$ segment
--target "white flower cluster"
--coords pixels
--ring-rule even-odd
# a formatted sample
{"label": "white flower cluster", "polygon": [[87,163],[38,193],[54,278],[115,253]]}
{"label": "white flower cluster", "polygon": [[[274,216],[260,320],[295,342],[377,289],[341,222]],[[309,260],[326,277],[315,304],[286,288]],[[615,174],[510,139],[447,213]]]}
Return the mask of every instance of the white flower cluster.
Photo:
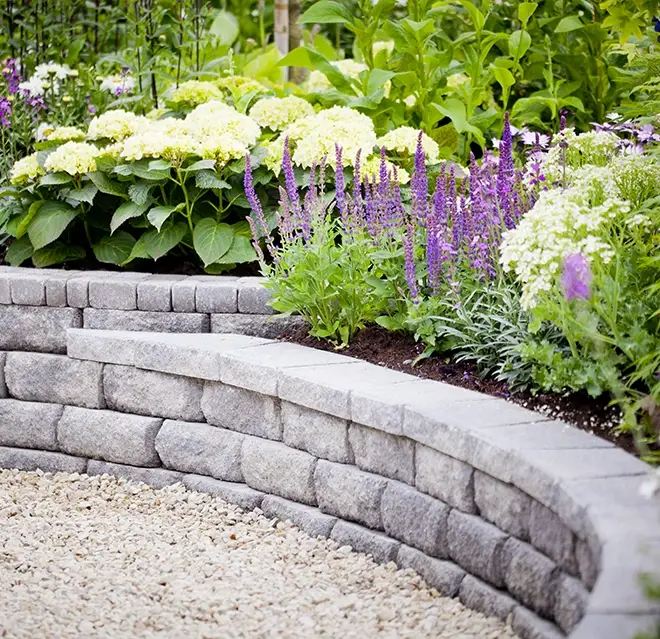
{"label": "white flower cluster", "polygon": [[278,98],[274,97],[261,99],[251,108],[250,115],[260,126],[269,128],[274,131],[281,131],[291,124],[303,118],[314,115],[314,109],[310,103],[303,99],[295,96],[289,96],[284,98]]}
{"label": "white flower cluster", "polygon": [[618,217],[624,217],[630,210],[630,203],[619,198],[610,170],[606,168],[589,166],[580,170],[576,175],[574,184],[570,188],[542,191],[536,204],[522,219],[517,227],[505,233],[501,249],[501,262],[506,271],[513,270],[522,286],[522,306],[528,310],[536,305],[539,295],[552,290],[560,274],[564,258],[571,254],[580,253],[590,262],[597,258],[606,263],[612,258],[614,252],[607,240],[608,225]]}
{"label": "white flower cluster", "polygon": [[87,137],[92,140],[107,139],[116,141],[120,141],[132,135],[140,130],[145,119],[132,113],[120,109],[116,109],[104,113],[92,119],[89,125]]}
{"label": "white flower cluster", "polygon": [[[401,126],[389,132],[377,140],[378,146],[384,146],[387,150],[396,152],[401,155],[414,156],[416,152],[420,131],[408,126]],[[439,145],[431,138],[427,134],[422,134],[422,147],[426,155],[427,164],[436,164],[439,160]]]}
{"label": "white flower cluster", "polygon": [[116,74],[101,78],[100,90],[107,91],[113,95],[118,96],[131,93],[135,90],[136,83],[135,79],[131,76],[127,74]]}
{"label": "white flower cluster", "polygon": [[37,65],[33,74],[29,79],[19,84],[19,89],[32,97],[44,95],[46,89],[52,88],[54,93],[59,93],[61,82],[67,78],[77,76],[78,72],[70,69],[69,65],[62,65],[50,62]]}
{"label": "white flower cluster", "polygon": [[[330,62],[335,67],[345,76],[351,79],[358,79],[361,72],[368,69],[367,65],[348,58],[347,59]],[[308,92],[317,93],[321,93],[332,90],[333,86],[326,76],[320,71],[313,70],[308,78],[306,88]]]}
{"label": "white flower cluster", "polygon": [[196,106],[207,102],[211,100],[221,100],[223,96],[222,92],[218,86],[212,82],[192,80],[180,84],[172,93],[171,100],[176,103],[185,103]]}
{"label": "white flower cluster", "polygon": [[84,131],[76,127],[68,126],[61,127],[57,127],[49,131],[44,133],[47,140],[52,141],[64,142],[69,141],[81,141],[85,139],[86,135]]}
{"label": "white flower cluster", "polygon": [[96,166],[95,159],[98,154],[98,149],[92,145],[87,143],[70,141],[56,148],[45,160],[44,166],[47,171],[56,172],[65,172],[73,176],[79,175],[96,170]]}
{"label": "white flower cluster", "polygon": [[13,184],[21,184],[34,179],[40,175],[42,175],[44,172],[37,160],[37,153],[33,153],[17,161],[13,166],[10,173],[10,182]]}

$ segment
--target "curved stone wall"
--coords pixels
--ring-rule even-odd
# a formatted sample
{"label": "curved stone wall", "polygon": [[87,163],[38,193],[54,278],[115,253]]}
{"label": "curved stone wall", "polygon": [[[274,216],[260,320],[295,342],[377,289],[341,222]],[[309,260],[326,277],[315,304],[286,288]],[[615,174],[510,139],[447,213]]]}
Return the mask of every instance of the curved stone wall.
{"label": "curved stone wall", "polygon": [[312,535],[325,535],[384,561],[415,569],[443,594],[458,597],[468,606],[511,622],[522,639],[623,639],[654,622],[658,611],[644,598],[637,581],[640,571],[657,569],[660,546],[657,508],[640,497],[637,489],[649,467],[607,442],[517,406],[478,393],[403,374],[332,353],[241,335],[186,335],[79,330],[68,331],[68,354],[8,352],[0,365],[0,467],[123,475],[159,486],[181,481],[191,489],[211,492],[246,508],[261,508],[268,516],[290,519]]}

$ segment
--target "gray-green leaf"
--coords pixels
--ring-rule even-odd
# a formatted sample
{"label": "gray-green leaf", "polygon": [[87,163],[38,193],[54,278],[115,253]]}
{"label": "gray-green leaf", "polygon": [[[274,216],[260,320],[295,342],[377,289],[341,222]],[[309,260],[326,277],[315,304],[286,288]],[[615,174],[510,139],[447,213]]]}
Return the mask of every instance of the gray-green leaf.
{"label": "gray-green leaf", "polygon": [[194,229],[193,236],[193,244],[196,251],[202,260],[203,264],[206,266],[220,260],[225,253],[230,249],[234,236],[233,230],[230,225],[223,223],[218,223],[214,220],[210,218],[205,218],[199,221]]}
{"label": "gray-green leaf", "polygon": [[99,171],[91,172],[87,175],[97,188],[103,193],[117,196],[123,198],[127,198],[127,189],[125,185],[110,179],[106,174]]}
{"label": "gray-green leaf", "polygon": [[142,215],[147,209],[149,205],[139,205],[131,201],[128,201],[119,206],[115,212],[111,220],[110,225],[111,234],[113,234],[123,223],[132,218]]}
{"label": "gray-green leaf", "polygon": [[176,207],[172,206],[158,206],[151,209],[147,215],[149,221],[159,232],[164,223],[170,216],[175,211]]}
{"label": "gray-green leaf", "polygon": [[76,215],[75,210],[69,205],[63,202],[55,201],[47,201],[39,208],[28,229],[28,234],[35,251],[58,239],[63,232]]}
{"label": "gray-green leaf", "polygon": [[120,231],[111,236],[105,236],[97,243],[92,246],[95,257],[100,262],[120,265],[127,261],[136,243],[132,235],[124,231]]}
{"label": "gray-green leaf", "polygon": [[143,235],[144,245],[150,257],[156,260],[165,255],[171,250],[178,245],[185,236],[188,230],[187,224],[183,222],[169,225],[159,231],[154,230],[150,230]]}
{"label": "gray-green leaf", "polygon": [[59,185],[66,184],[72,181],[72,176],[65,172],[48,173],[40,178],[40,185]]}
{"label": "gray-green leaf", "polygon": [[78,189],[71,189],[66,195],[67,199],[77,202],[85,202],[91,205],[95,197],[99,190],[93,182],[87,182],[85,185]]}
{"label": "gray-green leaf", "polygon": [[31,257],[34,252],[34,249],[30,241],[28,236],[21,237],[23,238],[13,240],[6,253],[5,260],[12,266],[19,266],[26,260]]}
{"label": "gray-green leaf", "polygon": [[251,241],[247,237],[240,235],[235,235],[231,247],[216,263],[228,264],[229,263],[242,263],[255,261],[257,259],[257,255]]}
{"label": "gray-green leaf", "polygon": [[139,181],[129,187],[128,192],[130,199],[135,203],[139,205],[147,204],[146,203],[149,197],[149,193],[153,185],[143,181]]}
{"label": "gray-green leaf", "polygon": [[232,186],[220,178],[214,170],[200,170],[195,176],[195,183],[198,188],[207,189],[230,189]]}
{"label": "gray-green leaf", "polygon": [[44,268],[53,265],[84,258],[86,254],[84,248],[77,246],[73,246],[63,242],[57,241],[35,252],[32,256],[33,265],[38,268]]}

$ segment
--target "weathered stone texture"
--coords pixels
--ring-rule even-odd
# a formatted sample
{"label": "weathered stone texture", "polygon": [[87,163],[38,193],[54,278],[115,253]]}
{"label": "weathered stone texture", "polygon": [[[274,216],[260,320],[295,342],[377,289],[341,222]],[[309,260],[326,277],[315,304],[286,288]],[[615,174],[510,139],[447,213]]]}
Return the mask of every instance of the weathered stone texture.
{"label": "weathered stone texture", "polygon": [[28,402],[9,399],[1,399],[0,404],[0,445],[21,448],[29,448],[49,450],[57,450],[57,425],[64,409],[61,405]]}
{"label": "weathered stone texture", "polygon": [[504,483],[476,470],[474,478],[475,501],[481,517],[489,521],[502,530],[524,541],[529,539],[529,524],[532,501],[530,497],[515,487]]}
{"label": "weathered stone texture", "polygon": [[299,528],[312,537],[321,537],[328,538],[338,518],[323,513],[317,508],[309,506],[271,495],[267,495],[263,500],[260,507],[266,517],[275,518],[281,521],[290,521]]}
{"label": "weathered stone texture", "polygon": [[444,561],[430,557],[420,551],[405,545],[401,545],[397,557],[397,563],[400,568],[410,568],[416,572],[431,586],[437,590],[442,596],[453,597],[458,593],[462,581],[466,575],[465,571],[455,564],[449,561]]}
{"label": "weathered stone texture", "polygon": [[385,563],[395,560],[400,546],[400,543],[383,534],[343,520],[338,520],[332,530],[331,539],[342,545],[350,546],[355,551],[370,554],[376,563]]}
{"label": "weathered stone texture", "polygon": [[170,313],[133,310],[132,311],[107,309],[86,308],[83,312],[84,328],[98,330],[124,330],[142,332],[181,333],[204,333],[209,332],[209,320],[208,315],[197,313]]}
{"label": "weathered stone texture", "polygon": [[62,453],[18,448],[4,447],[0,447],[0,468],[11,469],[17,469],[27,471],[41,470],[45,472],[85,473],[87,463],[86,459],[70,456]]}
{"label": "weathered stone texture", "polygon": [[31,351],[55,353],[66,353],[66,331],[70,328],[80,328],[82,324],[82,314],[80,310],[71,308],[57,308],[26,306],[0,305],[0,312],[0,349],[18,351]]}
{"label": "weathered stone texture", "polygon": [[255,490],[241,483],[228,482],[207,477],[192,474],[184,475],[183,483],[188,489],[210,494],[248,511],[259,507],[264,497],[263,493]]}
{"label": "weathered stone texture", "polygon": [[572,631],[582,618],[586,610],[588,602],[589,594],[582,583],[576,579],[563,574],[558,583],[555,594],[554,618],[560,628],[568,634]]}
{"label": "weathered stone texture", "polygon": [[160,468],[152,468],[138,467],[90,459],[87,465],[87,474],[91,476],[98,475],[109,475],[124,478],[131,481],[144,483],[156,489],[163,488],[183,481],[184,474],[182,473]]}
{"label": "weathered stone texture", "polygon": [[461,584],[459,594],[459,598],[462,603],[469,608],[477,611],[491,617],[497,617],[503,621],[507,621],[513,611],[519,604],[507,594],[503,591],[494,588],[471,575],[466,575]]}
{"label": "weathered stone texture", "polygon": [[532,501],[530,516],[530,540],[533,546],[552,559],[571,574],[577,574],[577,562],[575,556],[575,536],[554,512],[536,501]]}

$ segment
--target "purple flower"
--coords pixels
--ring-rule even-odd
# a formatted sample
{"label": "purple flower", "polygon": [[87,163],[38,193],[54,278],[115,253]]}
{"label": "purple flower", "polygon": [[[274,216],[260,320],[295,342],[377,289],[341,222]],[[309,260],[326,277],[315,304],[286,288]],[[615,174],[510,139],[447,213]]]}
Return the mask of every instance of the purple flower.
{"label": "purple flower", "polygon": [[514,166],[511,131],[508,111],[504,118],[504,127],[501,142],[499,148],[499,158],[497,178],[497,195],[500,211],[500,215],[505,225],[509,229],[513,227],[512,202],[512,195],[514,176]]}
{"label": "purple flower", "polygon": [[275,252],[267,222],[265,218],[261,204],[254,188],[250,154],[246,154],[246,163],[244,179],[244,190],[254,216],[248,216],[248,220],[253,236],[253,244],[260,258],[263,260],[263,254],[259,246],[260,237],[264,236],[272,258]]}
{"label": "purple flower", "polygon": [[11,122],[11,115],[12,111],[11,106],[11,102],[5,97],[0,97],[0,125],[4,127],[10,126]]}
{"label": "purple flower", "polygon": [[342,159],[342,148],[337,144],[335,144],[335,175],[336,203],[344,229],[347,230],[348,220],[348,213],[347,209],[345,188]]}
{"label": "purple flower", "polygon": [[411,181],[412,203],[412,213],[414,221],[421,226],[425,225],[428,212],[428,184],[426,168],[426,156],[423,149],[422,140],[423,133],[420,131],[417,144],[415,159],[414,172]]}
{"label": "purple flower", "polygon": [[13,58],[8,58],[4,63],[4,67],[2,71],[2,76],[7,84],[9,94],[13,95],[17,93],[19,89],[19,85],[23,79],[22,78],[15,59]]}
{"label": "purple flower", "polygon": [[566,257],[564,261],[562,275],[562,282],[565,299],[569,301],[576,299],[589,299],[591,296],[591,284],[593,279],[593,275],[589,264],[584,256],[580,253],[575,253]]}

